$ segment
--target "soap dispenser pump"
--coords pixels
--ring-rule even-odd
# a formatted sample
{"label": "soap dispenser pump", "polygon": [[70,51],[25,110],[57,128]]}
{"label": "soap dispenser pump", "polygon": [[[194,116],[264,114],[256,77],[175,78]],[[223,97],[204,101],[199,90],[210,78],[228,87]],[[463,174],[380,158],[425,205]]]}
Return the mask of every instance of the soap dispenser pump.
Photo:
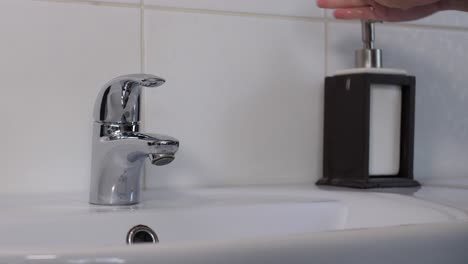
{"label": "soap dispenser pump", "polygon": [[326,185],[368,189],[369,188],[405,187],[416,187],[421,185],[414,180],[413,171],[415,112],[415,77],[402,70],[382,68],[382,50],[375,48],[375,21],[362,21],[362,32],[363,48],[356,51],[355,58],[356,68],[338,72],[325,80],[325,101],[323,178],[318,181],[317,185]]}

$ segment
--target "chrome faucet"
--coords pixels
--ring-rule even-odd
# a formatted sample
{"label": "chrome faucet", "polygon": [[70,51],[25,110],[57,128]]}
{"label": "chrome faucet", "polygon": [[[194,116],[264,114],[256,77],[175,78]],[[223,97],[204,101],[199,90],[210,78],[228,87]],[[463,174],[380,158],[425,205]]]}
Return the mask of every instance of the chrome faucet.
{"label": "chrome faucet", "polygon": [[120,76],[112,80],[102,88],[95,103],[92,150],[91,182],[90,191],[90,203],[98,205],[132,205],[140,202],[140,184],[143,173],[144,160],[148,157],[152,164],[158,166],[166,165],[172,162],[179,147],[179,141],[169,136],[150,134],[139,133],[140,119],[140,109],[141,91],[143,87],[158,87],[165,83],[165,80],[154,75],[140,74]]}

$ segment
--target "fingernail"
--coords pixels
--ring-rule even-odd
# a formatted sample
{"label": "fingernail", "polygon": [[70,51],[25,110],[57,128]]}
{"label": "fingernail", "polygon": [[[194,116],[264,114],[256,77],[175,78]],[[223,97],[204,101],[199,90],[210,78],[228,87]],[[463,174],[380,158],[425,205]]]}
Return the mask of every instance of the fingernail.
{"label": "fingernail", "polygon": [[316,5],[319,7],[325,7],[326,3],[326,0],[316,0]]}

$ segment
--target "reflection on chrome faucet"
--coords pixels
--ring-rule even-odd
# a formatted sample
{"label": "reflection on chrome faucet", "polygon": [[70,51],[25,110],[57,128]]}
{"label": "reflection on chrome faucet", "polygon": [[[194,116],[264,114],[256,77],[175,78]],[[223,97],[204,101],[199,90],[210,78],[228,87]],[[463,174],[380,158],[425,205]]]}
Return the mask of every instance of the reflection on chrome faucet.
{"label": "reflection on chrome faucet", "polygon": [[179,141],[169,136],[153,134],[144,134],[139,132],[140,118],[140,104],[142,87],[157,87],[163,85],[165,80],[154,75],[140,74],[135,74],[116,78],[106,84],[100,92],[95,104],[93,134],[91,179],[90,194],[90,203],[98,205],[128,205],[137,204],[140,200],[140,184],[143,172],[143,164],[147,157],[153,165],[160,166],[166,165],[172,162],[179,147]]}

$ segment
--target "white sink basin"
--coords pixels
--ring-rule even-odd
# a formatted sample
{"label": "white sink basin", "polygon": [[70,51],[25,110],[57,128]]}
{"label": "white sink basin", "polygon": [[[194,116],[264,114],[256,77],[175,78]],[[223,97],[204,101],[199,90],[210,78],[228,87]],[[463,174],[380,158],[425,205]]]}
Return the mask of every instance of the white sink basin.
{"label": "white sink basin", "polygon": [[222,240],[235,240],[250,239],[258,237],[294,234],[340,229],[344,226],[346,218],[346,211],[344,206],[338,202],[328,201],[321,202],[308,202],[298,203],[288,202],[277,204],[260,204],[212,206],[193,208],[162,209],[153,211],[145,210],[120,209],[116,212],[93,212],[88,214],[44,215],[19,219],[15,218],[3,218],[0,222],[0,233],[5,239],[0,240],[0,249],[35,249],[104,247],[126,245],[126,235],[132,227],[143,224],[153,229],[156,233],[161,244],[183,242]]}
{"label": "white sink basin", "polygon": [[151,228],[157,233],[160,244],[201,241],[245,240],[255,238],[342,229],[346,222],[347,209],[341,202],[324,199],[297,199],[240,197],[234,195],[208,196],[182,196],[175,194],[170,195],[157,193],[155,197],[146,197],[147,201],[140,205],[131,207],[105,207],[89,205],[78,197],[72,199],[68,197],[30,200],[26,198],[16,206],[7,207],[8,203],[4,201],[4,211],[9,212],[0,219],[0,233],[4,239],[0,239],[0,250],[48,250],[108,247],[126,245],[127,234],[132,227],[142,224]]}
{"label": "white sink basin", "polygon": [[[334,230],[374,228],[433,223],[456,223],[468,220],[467,214],[460,210],[421,200],[409,195],[328,189],[324,190],[313,187],[305,188],[275,188],[219,189],[192,190],[180,192],[156,191],[144,193],[142,205],[127,207],[106,207],[89,205],[85,195],[2,196],[0,200],[0,210],[2,214],[0,221],[0,263],[24,263],[46,261],[46,263],[121,263],[134,262],[135,257],[147,259],[157,251],[177,256],[177,248],[193,249],[198,245],[209,246],[230,242],[239,243],[258,240],[271,241],[293,236]],[[136,225],[145,225],[156,231],[160,244],[146,246],[134,245],[130,246],[126,245],[127,232]]]}

